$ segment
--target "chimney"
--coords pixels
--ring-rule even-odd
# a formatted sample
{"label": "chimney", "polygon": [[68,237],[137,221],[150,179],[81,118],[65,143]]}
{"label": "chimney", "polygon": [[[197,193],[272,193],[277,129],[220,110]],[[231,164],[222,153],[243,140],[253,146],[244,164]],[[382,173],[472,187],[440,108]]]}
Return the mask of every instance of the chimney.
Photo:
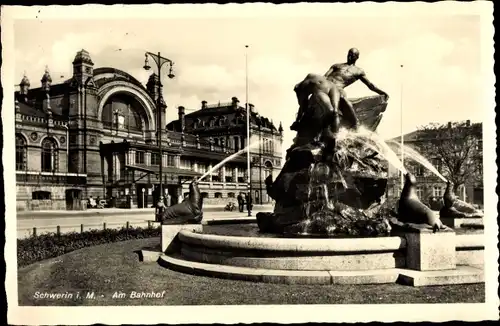
{"label": "chimney", "polygon": [[451,128],[452,127],[452,123],[450,122],[448,122],[448,128]]}
{"label": "chimney", "polygon": [[184,132],[185,126],[185,108],[183,106],[179,106],[178,109],[178,115],[181,127],[181,132]]}
{"label": "chimney", "polygon": [[237,97],[232,97],[232,102],[231,102],[233,107],[236,108],[238,105],[239,101]]}
{"label": "chimney", "polygon": [[471,123],[471,121],[470,120],[466,120],[466,126],[469,127],[470,127]]}
{"label": "chimney", "polygon": [[204,109],[208,108],[207,107],[207,101],[204,100],[200,103],[202,104],[201,108]]}

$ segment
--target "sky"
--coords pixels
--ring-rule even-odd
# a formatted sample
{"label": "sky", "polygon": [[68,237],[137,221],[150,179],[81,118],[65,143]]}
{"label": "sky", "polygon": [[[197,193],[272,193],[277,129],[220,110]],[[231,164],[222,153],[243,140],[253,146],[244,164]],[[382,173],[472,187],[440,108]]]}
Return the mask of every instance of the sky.
{"label": "sky", "polygon": [[[177,119],[177,106],[185,106],[189,111],[200,108],[202,99],[209,103],[228,102],[235,95],[244,105],[245,97],[245,47],[247,43],[249,100],[260,114],[273,120],[277,126],[281,121],[285,130],[284,149],[290,145],[295,134],[289,130],[298,109],[293,87],[309,73],[324,74],[333,63],[345,62],[347,51],[352,47],[358,48],[361,56],[356,64],[365,71],[369,80],[390,95],[389,105],[377,132],[384,138],[400,136],[401,130],[401,112],[403,112],[403,133],[410,132],[427,123],[463,120],[481,121],[487,108],[482,104],[481,51],[487,44],[481,44],[481,26],[479,16],[472,14],[445,14],[395,15],[382,10],[376,15],[310,15],[249,15],[240,14],[172,17],[132,18],[122,19],[117,15],[113,19],[87,16],[77,19],[43,18],[19,19],[14,21],[15,75],[17,85],[25,72],[34,87],[39,87],[40,80],[47,65],[55,84],[71,77],[72,61],[77,51],[84,49],[90,52],[96,67],[113,67],[126,71],[145,84],[150,73],[143,69],[145,51],[158,52],[175,62],[176,79],[168,79],[163,73],[164,96],[168,106],[167,120]],[[375,94],[359,81],[345,90],[350,98]]]}

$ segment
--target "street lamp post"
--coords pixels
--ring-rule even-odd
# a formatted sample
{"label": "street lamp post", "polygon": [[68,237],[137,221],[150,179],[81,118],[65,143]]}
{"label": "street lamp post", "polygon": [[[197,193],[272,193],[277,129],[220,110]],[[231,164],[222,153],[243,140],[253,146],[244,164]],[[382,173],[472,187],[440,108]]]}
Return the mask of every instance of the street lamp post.
{"label": "street lamp post", "polygon": [[[249,201],[252,197],[251,176],[251,172],[250,149],[250,121],[251,123],[250,116],[250,109],[248,101],[248,49],[249,45],[245,45],[245,50],[246,48],[245,55],[245,82],[246,90],[245,95],[246,97],[245,104],[247,123],[246,122],[247,128],[247,171],[248,175],[247,177],[249,196]],[[252,216],[251,215],[250,205],[248,211],[248,216]],[[253,204],[253,199],[252,202]]]}
{"label": "street lamp post", "polygon": [[[403,168],[404,166],[404,145],[403,124],[403,83],[404,73],[403,69],[404,67],[405,66],[401,65],[401,72],[400,99],[400,121],[401,127],[400,125],[401,131],[400,139],[401,145],[401,161]],[[402,170],[401,173],[401,190],[404,186],[404,175]]]}
{"label": "street lamp post", "polygon": [[[143,69],[148,70],[152,68],[149,64],[148,57],[152,57],[156,64],[158,72],[158,95],[156,103],[157,108],[157,121],[156,125],[157,133],[157,141],[159,153],[159,189],[160,199],[163,195],[163,187],[162,183],[163,181],[162,168],[163,164],[162,149],[162,128],[163,130],[161,115],[162,106],[164,102],[162,93],[161,72],[161,68],[166,62],[169,66],[169,72],[168,77],[172,80],[175,76],[173,72],[173,66],[174,62],[169,59],[162,57],[160,51],[156,54],[149,52],[145,52],[145,63]],[[157,201],[157,205],[159,205],[161,201]]]}

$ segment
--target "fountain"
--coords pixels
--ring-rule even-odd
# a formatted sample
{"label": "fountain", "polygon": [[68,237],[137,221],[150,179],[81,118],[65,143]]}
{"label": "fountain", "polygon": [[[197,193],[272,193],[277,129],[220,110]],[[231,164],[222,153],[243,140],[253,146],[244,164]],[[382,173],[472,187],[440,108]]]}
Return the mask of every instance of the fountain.
{"label": "fountain", "polygon": [[[270,177],[266,179],[267,192],[276,202],[273,212],[259,214],[244,227],[238,223],[217,229],[208,220],[198,224],[162,225],[162,251],[153,253],[143,250],[143,260],[156,261],[161,265],[177,271],[208,276],[260,282],[318,284],[370,284],[399,282],[415,286],[484,282],[482,269],[484,245],[481,234],[458,234],[451,228],[444,226],[438,215],[420,202],[414,191],[415,179],[410,175],[389,145],[374,132],[387,106],[387,98],[381,95],[350,100],[361,125],[356,130],[350,129],[351,123],[343,116],[338,117],[338,130],[331,131],[332,112],[311,100],[300,122],[293,125],[298,135],[287,152],[285,165],[275,180]],[[386,197],[389,164],[406,175],[406,182],[400,198],[397,217],[391,218],[388,212],[393,209]],[[217,169],[240,153],[236,153],[212,168]]]}
{"label": "fountain", "polygon": [[[258,226],[262,232],[283,234],[288,236],[317,237],[387,236],[391,228],[384,209],[389,164],[402,171],[407,172],[394,152],[388,146],[374,131],[377,125],[369,125],[362,120],[362,126],[355,131],[341,127],[334,140],[333,155],[325,153],[326,143],[318,141],[324,128],[321,123],[328,113],[315,114],[316,119],[297,127],[297,136],[294,143],[287,153],[287,160],[281,172],[274,182],[269,178],[266,180],[267,192],[276,202],[274,213],[257,213]],[[382,96],[374,96],[361,99],[353,100],[354,108],[357,112],[373,107],[379,107],[373,113],[383,112],[387,105]],[[365,120],[380,120],[368,115]]]}

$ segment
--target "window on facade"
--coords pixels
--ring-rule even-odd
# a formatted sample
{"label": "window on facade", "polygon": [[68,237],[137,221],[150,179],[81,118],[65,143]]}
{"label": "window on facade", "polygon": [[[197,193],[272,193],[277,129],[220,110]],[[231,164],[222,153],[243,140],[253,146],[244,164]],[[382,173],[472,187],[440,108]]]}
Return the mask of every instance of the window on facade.
{"label": "window on facade", "polygon": [[222,194],[223,193],[217,192],[215,194],[215,198],[222,198],[223,197]]}
{"label": "window on facade", "polygon": [[16,170],[25,170],[27,166],[26,161],[27,163],[27,147],[26,140],[20,135],[16,135]]}
{"label": "window on facade", "polygon": [[175,165],[174,156],[170,155],[168,155],[167,160],[167,166],[173,166]]}
{"label": "window on facade", "polygon": [[212,175],[212,181],[215,182],[220,182],[220,178],[219,175]]}
{"label": "window on facade", "polygon": [[228,198],[235,198],[235,193],[233,192],[229,192],[228,194]]}
{"label": "window on facade", "polygon": [[238,152],[240,149],[240,144],[239,139],[238,137],[234,137],[234,148],[235,152]]}
{"label": "window on facade", "polygon": [[442,197],[443,193],[442,192],[442,188],[438,186],[434,186],[433,189],[433,196],[436,197]]}
{"label": "window on facade", "polygon": [[41,167],[42,171],[47,172],[57,171],[57,158],[58,160],[57,153],[56,144],[54,140],[49,138],[45,138],[42,143],[41,162]]}
{"label": "window on facade", "polygon": [[238,170],[237,182],[240,183],[244,183],[245,181],[245,171],[243,170]]}
{"label": "window on facade", "polygon": [[47,191],[35,191],[33,192],[32,193],[32,200],[50,200],[51,198],[51,193]]}
{"label": "window on facade", "polygon": [[145,153],[142,151],[136,151],[135,156],[135,163],[138,164],[145,164]]}
{"label": "window on facade", "polygon": [[421,187],[416,187],[416,193],[419,199],[422,199],[423,193],[423,191]]}
{"label": "window on facade", "polygon": [[229,183],[233,182],[233,178],[232,175],[226,175],[225,178],[225,182],[229,182]]}
{"label": "window on facade", "polygon": [[158,153],[151,153],[151,165],[160,165],[161,161],[160,163],[160,157]]}
{"label": "window on facade", "polygon": [[442,160],[439,158],[433,158],[432,161],[433,166],[439,171],[443,170],[442,169]]}
{"label": "window on facade", "polygon": [[180,162],[180,168],[183,169],[188,169],[188,170],[192,169],[192,165],[193,165],[191,161],[192,160],[185,159],[181,159]]}
{"label": "window on facade", "polygon": [[418,165],[415,168],[415,174],[418,176],[423,176],[424,172],[424,170],[422,166]]}
{"label": "window on facade", "polygon": [[209,197],[207,192],[202,192],[201,194],[202,198],[208,198]]}

